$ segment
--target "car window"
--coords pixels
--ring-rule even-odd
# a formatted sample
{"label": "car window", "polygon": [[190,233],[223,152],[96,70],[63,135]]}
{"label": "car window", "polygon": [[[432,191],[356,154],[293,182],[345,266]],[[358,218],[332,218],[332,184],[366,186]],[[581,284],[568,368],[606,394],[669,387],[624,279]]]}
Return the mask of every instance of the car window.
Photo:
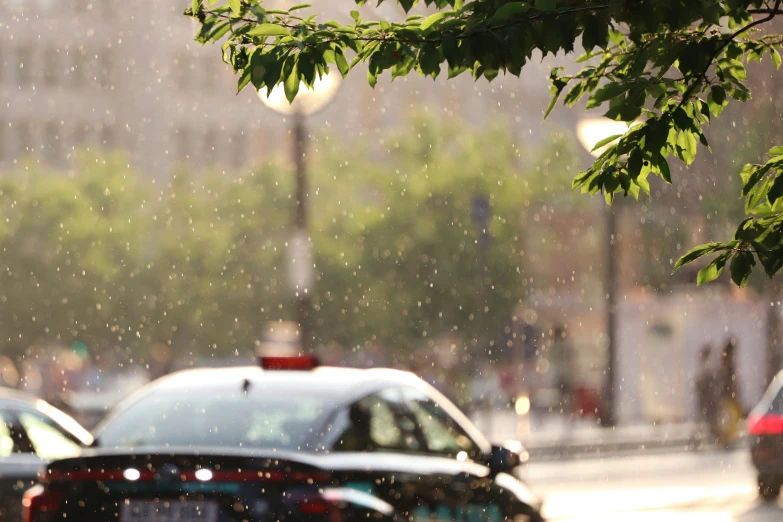
{"label": "car window", "polygon": [[416,432],[416,426],[414,421],[406,410],[399,391],[394,389],[369,396],[351,405],[348,412],[349,421],[346,429],[334,448],[343,451],[391,451],[420,452],[426,450],[423,440]]}
{"label": "car window", "polygon": [[254,386],[245,394],[238,385],[235,390],[201,390],[178,393],[162,390],[141,399],[108,423],[97,435],[100,446],[118,448],[153,446],[212,446],[290,449],[306,449],[314,429],[320,424],[320,418],[329,408],[327,397],[286,386],[269,388],[261,385]]}
{"label": "car window", "polygon": [[783,388],[778,390],[777,394],[771,403],[769,408],[769,412],[774,413],[783,413]]}
{"label": "car window", "polygon": [[464,452],[465,457],[475,458],[480,452],[479,448],[450,415],[425,393],[413,388],[406,388],[404,391],[408,406],[413,413],[430,451],[452,457],[456,457]]}
{"label": "car window", "polygon": [[10,456],[14,450],[14,444],[11,432],[11,422],[10,415],[6,412],[0,411],[0,458]]}
{"label": "car window", "polygon": [[49,420],[44,416],[38,413],[20,412],[18,417],[21,425],[26,432],[28,437],[32,443],[36,454],[43,459],[48,460],[71,457],[79,454],[80,448],[78,444],[72,440]]}

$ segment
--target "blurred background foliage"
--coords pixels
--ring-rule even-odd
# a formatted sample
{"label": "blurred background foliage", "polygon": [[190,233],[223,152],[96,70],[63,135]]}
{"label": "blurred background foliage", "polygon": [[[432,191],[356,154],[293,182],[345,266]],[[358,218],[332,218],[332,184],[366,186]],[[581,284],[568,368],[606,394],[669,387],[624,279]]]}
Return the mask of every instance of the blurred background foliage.
{"label": "blurred background foliage", "polygon": [[[122,349],[143,359],[155,345],[168,344],[176,357],[249,354],[267,322],[291,318],[293,302],[286,275],[286,240],[290,235],[292,174],[284,164],[268,163],[247,172],[198,171],[182,167],[166,181],[130,170],[122,154],[97,155],[82,151],[67,176],[32,159],[0,180],[0,197],[5,214],[0,230],[4,269],[0,276],[0,331],[5,332],[3,353],[20,355],[34,345],[85,343],[93,353]],[[370,343],[396,346],[401,354],[445,334],[466,347],[484,342],[513,314],[527,283],[524,277],[525,212],[531,203],[552,194],[563,196],[573,170],[574,155],[566,141],[555,136],[547,147],[534,151],[520,149],[502,125],[473,130],[459,120],[439,120],[419,116],[411,119],[406,132],[346,145],[338,136],[321,136],[312,148],[310,189],[311,225],[317,277],[312,301],[315,333],[320,344],[354,348]],[[478,199],[488,204],[484,220],[475,214]],[[480,270],[484,255],[489,269]]]}
{"label": "blurred background foliage", "polygon": [[[467,354],[472,346],[484,353],[515,314],[566,287],[577,288],[585,305],[600,306],[603,285],[597,274],[602,262],[602,202],[569,191],[573,173],[588,160],[570,136],[552,135],[540,148],[522,148],[501,121],[479,129],[454,118],[439,118],[420,113],[409,118],[403,130],[346,141],[341,135],[314,135],[310,153],[309,224],[315,254],[316,282],[312,298],[313,324],[318,345],[357,350],[367,346],[393,347],[392,356],[405,359],[418,348],[445,340]],[[287,275],[287,241],[291,233],[293,175],[285,157],[238,173],[183,165],[164,179],[130,169],[123,153],[98,154],[82,150],[66,174],[32,157],[0,178],[0,204],[5,208],[0,233],[4,269],[0,274],[2,353],[20,356],[36,346],[84,342],[93,353],[120,352],[145,360],[163,343],[178,360],[208,356],[250,355],[268,321],[291,320],[294,302]],[[621,256],[635,284],[652,291],[666,291],[672,286],[671,265],[685,246],[721,234],[743,210],[729,173],[714,169],[714,160],[740,164],[767,144],[763,135],[753,135],[739,148],[716,148],[716,158],[699,158],[697,176],[679,175],[674,185],[653,184],[654,197],[635,205],[621,205],[620,241],[627,249]],[[752,116],[729,108],[730,121],[746,127]],[[483,219],[475,213],[478,200],[488,203]],[[751,286],[763,286],[762,278],[752,278]]]}

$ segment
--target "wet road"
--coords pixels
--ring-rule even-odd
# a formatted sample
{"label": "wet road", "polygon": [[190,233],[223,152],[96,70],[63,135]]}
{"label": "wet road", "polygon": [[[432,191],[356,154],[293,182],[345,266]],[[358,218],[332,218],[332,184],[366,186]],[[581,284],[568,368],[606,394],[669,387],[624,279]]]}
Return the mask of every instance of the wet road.
{"label": "wet road", "polygon": [[526,473],[534,490],[545,498],[544,512],[548,520],[555,522],[661,522],[783,522],[783,499],[776,504],[764,504],[757,499],[754,472],[745,449],[731,452],[710,452],[658,455],[645,455],[546,463],[531,463]]}

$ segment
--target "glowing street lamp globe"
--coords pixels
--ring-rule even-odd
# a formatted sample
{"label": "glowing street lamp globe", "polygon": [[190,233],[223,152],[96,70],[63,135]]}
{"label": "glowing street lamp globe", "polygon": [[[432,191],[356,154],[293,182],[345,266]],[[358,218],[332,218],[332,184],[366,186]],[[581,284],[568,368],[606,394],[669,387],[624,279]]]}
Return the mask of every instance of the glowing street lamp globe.
{"label": "glowing street lamp globe", "polygon": [[[616,400],[615,393],[616,370],[618,358],[616,336],[616,314],[615,310],[617,297],[617,266],[616,237],[617,225],[615,212],[607,205],[605,215],[606,220],[607,256],[605,282],[607,300],[605,309],[606,313],[606,321],[608,366],[606,370],[606,378],[603,388],[603,395],[606,410],[602,415],[602,424],[612,427],[616,422],[615,411]],[[612,120],[605,117],[599,118],[585,118],[577,122],[576,132],[577,137],[583,147],[594,157],[598,157],[617,141],[616,139],[595,150],[596,145],[606,139],[618,135],[624,135],[633,126],[640,122],[625,122]]]}
{"label": "glowing street lamp globe", "polygon": [[578,139],[582,146],[591,154],[595,157],[598,157],[610,147],[614,142],[605,145],[599,149],[593,150],[596,144],[609,137],[615,135],[622,135],[626,133],[631,126],[638,124],[637,122],[630,123],[612,120],[608,118],[603,117],[601,118],[586,118],[577,122],[576,130]]}
{"label": "glowing street lamp globe", "polygon": [[291,104],[286,98],[283,85],[279,84],[272,89],[268,96],[265,88],[260,89],[256,92],[264,105],[277,112],[285,115],[298,114],[306,116],[316,113],[326,107],[332,100],[336,94],[341,84],[341,76],[335,72],[316,77],[312,88],[307,87],[304,82],[300,82],[300,88],[295,99]]}

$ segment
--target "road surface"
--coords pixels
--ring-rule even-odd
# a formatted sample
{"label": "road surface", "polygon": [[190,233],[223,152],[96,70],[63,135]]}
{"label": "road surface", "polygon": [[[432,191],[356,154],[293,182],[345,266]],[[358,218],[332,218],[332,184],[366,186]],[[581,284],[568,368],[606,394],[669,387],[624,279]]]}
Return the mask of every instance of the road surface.
{"label": "road surface", "polygon": [[783,501],[773,504],[765,504],[757,499],[754,472],[745,449],[730,452],[711,452],[638,455],[598,459],[594,458],[570,461],[530,463],[525,473],[532,488],[545,499],[544,511],[548,521],[556,522],[783,522]]}

